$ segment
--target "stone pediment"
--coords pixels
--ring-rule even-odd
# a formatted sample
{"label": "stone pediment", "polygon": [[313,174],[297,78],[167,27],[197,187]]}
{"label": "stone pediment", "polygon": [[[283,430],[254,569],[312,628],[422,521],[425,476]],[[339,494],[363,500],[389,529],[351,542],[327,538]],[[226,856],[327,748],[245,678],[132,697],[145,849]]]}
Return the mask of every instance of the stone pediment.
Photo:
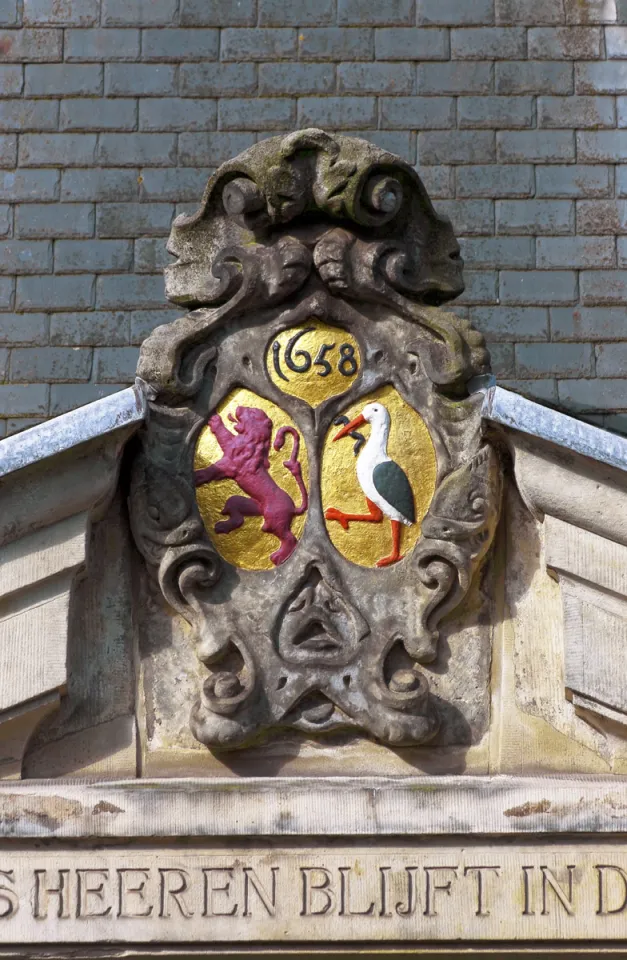
{"label": "stone pediment", "polygon": [[195,215],[175,221],[169,248],[178,260],[167,271],[167,296],[192,312],[153,333],[143,346],[136,386],[0,442],[0,841],[0,953],[38,943],[205,944],[208,956],[223,944],[368,944],[477,942],[626,941],[627,861],[615,838],[627,831],[627,700],[623,683],[627,638],[627,440],[507,391],[494,382],[482,336],[443,304],[463,290],[462,265],[451,225],[437,216],[415,170],[370,144],[313,130],[263,142],[217,170]]}

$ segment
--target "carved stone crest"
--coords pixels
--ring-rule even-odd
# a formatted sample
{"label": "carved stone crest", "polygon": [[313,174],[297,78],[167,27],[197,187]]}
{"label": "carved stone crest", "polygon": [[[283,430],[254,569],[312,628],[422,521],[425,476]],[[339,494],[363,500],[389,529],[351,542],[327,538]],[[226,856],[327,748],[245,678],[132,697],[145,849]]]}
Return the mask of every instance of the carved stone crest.
{"label": "carved stone crest", "polygon": [[480,397],[468,394],[467,382],[490,369],[483,337],[464,320],[438,306],[463,292],[462,263],[450,223],[437,215],[414,169],[366,141],[307,130],[259,143],[219,169],[210,180],[196,215],[176,219],[167,249],[178,259],[166,271],[167,297],[192,309],[185,317],[157,329],[143,345],[138,373],[151,391],[150,415],[133,468],[131,510],[135,538],[167,601],[195,627],[198,655],[209,673],[190,716],[193,734],[208,746],[234,749],[286,726],[318,734],[351,727],[393,745],[421,744],[435,736],[440,719],[423,669],[436,656],[440,621],[461,603],[491,543],[498,516],[501,478],[497,454],[481,434]]}

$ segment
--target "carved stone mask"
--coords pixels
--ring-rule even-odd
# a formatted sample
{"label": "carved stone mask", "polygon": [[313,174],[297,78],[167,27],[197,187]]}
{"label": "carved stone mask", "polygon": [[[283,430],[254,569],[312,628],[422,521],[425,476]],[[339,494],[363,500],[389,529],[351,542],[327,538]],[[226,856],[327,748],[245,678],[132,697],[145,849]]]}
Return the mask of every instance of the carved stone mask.
{"label": "carved stone mask", "polygon": [[464,321],[433,306],[462,292],[462,260],[449,222],[436,214],[414,169],[365,141],[308,130],[260,143],[220,168],[210,181],[197,214],[175,221],[168,248],[178,259],[166,272],[168,298],[197,309],[153,333],[143,345],[138,374],[151,388],[151,413],[133,469],[131,512],[135,539],[170,604],[196,627],[197,653],[209,672],[191,715],[192,730],[201,743],[225,749],[241,746],[271,731],[290,727],[316,734],[353,728],[393,745],[422,744],[437,734],[440,718],[422,666],[435,658],[441,619],[460,604],[491,543],[498,515],[501,471],[493,448],[482,438],[478,397],[467,394],[468,380],[489,370],[483,338]]}

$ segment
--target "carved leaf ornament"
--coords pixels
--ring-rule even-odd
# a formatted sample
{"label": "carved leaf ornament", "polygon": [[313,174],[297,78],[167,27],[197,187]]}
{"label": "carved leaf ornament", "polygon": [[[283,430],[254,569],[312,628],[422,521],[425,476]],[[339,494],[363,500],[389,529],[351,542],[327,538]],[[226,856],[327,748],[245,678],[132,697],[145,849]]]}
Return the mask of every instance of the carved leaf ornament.
{"label": "carved leaf ornament", "polygon": [[501,477],[497,454],[482,436],[478,397],[468,395],[468,380],[490,369],[483,337],[465,321],[437,306],[463,292],[462,261],[449,221],[437,215],[414,169],[366,141],[307,130],[263,141],[221,167],[209,181],[197,213],[175,220],[167,249],[178,259],[165,272],[168,299],[192,309],[186,316],[155,330],[142,347],[138,373],[151,389],[151,414],[134,462],[130,502],[134,536],[167,601],[195,627],[198,655],[209,671],[190,718],[194,735],[211,748],[233,749],[288,727],[316,735],[342,730],[361,732],[395,746],[426,743],[438,733],[440,717],[423,667],[436,658],[440,620],[460,605],[490,545],[498,519]]}

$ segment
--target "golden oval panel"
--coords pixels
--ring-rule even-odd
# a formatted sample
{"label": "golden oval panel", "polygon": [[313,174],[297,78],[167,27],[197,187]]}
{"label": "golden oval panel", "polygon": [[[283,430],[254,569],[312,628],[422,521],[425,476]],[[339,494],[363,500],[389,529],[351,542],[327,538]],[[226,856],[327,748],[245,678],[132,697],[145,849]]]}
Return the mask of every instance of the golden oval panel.
{"label": "golden oval panel", "polygon": [[[269,570],[288,559],[294,548],[293,537],[297,541],[301,538],[306,518],[306,499],[295,473],[300,472],[301,483],[308,492],[309,478],[307,455],[302,435],[291,418],[276,405],[246,389],[238,388],[225,398],[200,433],[195,454],[194,467],[196,482],[206,475],[197,472],[210,469],[211,480],[196,487],[196,498],[203,522],[219,554],[229,563],[246,570]],[[264,530],[263,497],[267,497],[278,497],[283,509],[281,536]],[[254,459],[257,464],[259,474],[251,480],[249,469],[245,479],[239,474],[247,489],[243,489],[235,479],[223,476],[224,471],[236,475],[239,468],[249,466]],[[226,532],[216,532],[216,525],[237,525],[241,520],[241,524]],[[282,431],[284,440],[281,449],[275,449],[274,444]],[[235,447],[215,419],[216,415],[235,442]],[[299,438],[298,456],[294,459],[295,435]],[[219,465],[226,456],[229,468],[223,471]],[[244,513],[257,510],[257,515],[242,515],[242,508]],[[236,421],[242,429],[238,435],[235,429]],[[249,506],[241,508],[242,500],[248,501]],[[240,505],[240,510],[231,508],[234,502]],[[292,471],[284,464],[292,460]],[[290,500],[294,511],[290,519]],[[224,442],[224,448],[219,441],[221,435]],[[246,425],[253,423],[252,432]],[[260,411],[254,414],[241,411]],[[263,495],[255,498],[258,490]],[[263,415],[271,421],[270,427]]]}
{"label": "golden oval panel", "polygon": [[[399,466],[409,481],[414,501],[415,521],[411,526],[402,525],[400,546],[403,557],[411,551],[420,537],[421,525],[436,489],[437,464],[434,446],[423,418],[407,404],[393,386],[385,386],[360,399],[345,410],[342,415],[350,422],[358,417],[368,404],[377,403],[385,407],[390,417],[390,423],[387,453],[390,459]],[[334,440],[343,425],[333,424],[327,433],[323,447],[321,463],[321,490],[323,511],[326,517],[329,510],[351,515],[368,515],[366,496],[357,477],[357,457],[355,453],[356,437],[347,436]],[[379,522],[350,521],[346,530],[338,521],[326,519],[326,526],[331,540],[343,557],[359,565],[371,568],[379,565],[382,558],[389,555],[392,539],[390,518],[384,515]],[[370,439],[373,428],[368,422],[356,428],[366,442]],[[358,456],[366,449],[363,441]]]}
{"label": "golden oval panel", "polygon": [[355,338],[345,330],[327,325],[313,318],[300,325],[281,332],[272,338],[266,351],[266,368],[271,381],[283,392],[305,401],[313,407],[332,397],[346,392],[357,378],[361,365],[361,358],[358,344]]}

